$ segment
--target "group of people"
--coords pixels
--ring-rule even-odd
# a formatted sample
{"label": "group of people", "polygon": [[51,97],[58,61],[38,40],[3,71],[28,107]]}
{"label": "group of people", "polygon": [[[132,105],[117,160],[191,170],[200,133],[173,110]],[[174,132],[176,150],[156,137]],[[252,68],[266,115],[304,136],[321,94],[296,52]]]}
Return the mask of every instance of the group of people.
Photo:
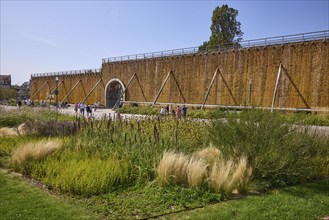
{"label": "group of people", "polygon": [[176,112],[172,107],[172,105],[168,105],[164,108],[162,105],[160,112],[161,117],[162,116],[171,115],[175,116],[179,119],[183,117],[186,117],[187,112],[187,108],[185,104],[184,104],[182,108],[178,105],[176,109]]}
{"label": "group of people", "polygon": [[[81,102],[82,103],[76,103],[74,107],[74,108],[76,115],[81,114],[79,115],[85,117],[85,113],[86,111],[86,115],[89,119],[90,118],[93,116],[92,111],[92,106],[89,104],[87,105]],[[94,106],[95,110],[95,112],[97,108],[95,107]]]}

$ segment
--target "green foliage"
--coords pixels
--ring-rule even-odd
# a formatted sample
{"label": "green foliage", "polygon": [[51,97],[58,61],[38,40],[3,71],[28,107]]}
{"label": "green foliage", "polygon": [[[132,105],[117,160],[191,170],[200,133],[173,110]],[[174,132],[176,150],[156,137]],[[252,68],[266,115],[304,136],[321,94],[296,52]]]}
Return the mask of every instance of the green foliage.
{"label": "green foliage", "polygon": [[192,152],[207,145],[206,124],[188,120],[180,121],[173,118],[147,118],[143,120],[117,121],[103,120],[90,122],[84,121],[77,121],[77,127],[82,130],[76,135],[64,139],[65,144],[62,150],[51,156],[38,160],[31,158],[27,158],[20,166],[20,170],[26,175],[30,175],[61,191],[69,192],[86,196],[105,193],[113,190],[120,185],[122,187],[134,184],[144,184],[155,179],[155,167],[158,163],[163,153],[166,149],[171,149],[180,150],[186,152]]}
{"label": "green foliage", "polygon": [[89,125],[76,136],[72,137],[68,146],[73,149],[78,149],[83,152],[88,156],[97,155],[102,158],[106,158],[110,155],[115,155],[120,158],[130,161],[130,166],[132,167],[131,180],[141,183],[146,181],[153,180],[155,175],[154,168],[159,161],[163,152],[167,149],[179,149],[185,152],[193,152],[194,150],[207,145],[207,138],[205,124],[189,120],[180,121],[173,118],[147,118],[142,120],[118,121],[114,122],[110,120],[97,121]]}
{"label": "green foliage", "polygon": [[312,133],[306,128],[299,127],[287,122],[282,115],[265,111],[244,111],[240,113],[219,113],[219,117],[226,118],[223,120],[216,120],[212,121],[212,125],[209,129],[211,141],[220,149],[226,158],[237,158],[243,155],[247,157],[250,164],[253,169],[253,179],[257,182],[267,182],[269,186],[281,186],[287,184],[294,184],[304,180],[316,177],[322,175],[325,168],[329,162],[326,155],[329,155],[328,149],[329,141],[329,137],[319,137]]}
{"label": "green foliage", "polygon": [[125,105],[118,109],[121,113],[134,114],[152,115],[157,115],[158,113],[159,115],[160,109],[156,107],[142,106],[131,106]]}
{"label": "green foliage", "polygon": [[71,116],[63,115],[58,113],[54,111],[49,111],[49,109],[29,108],[14,109],[7,110],[3,108],[0,107],[0,127],[12,127],[17,126],[28,121],[34,121],[38,120],[41,121],[62,120],[72,120],[75,119]]}
{"label": "green foliage", "polygon": [[329,115],[323,115],[301,112],[298,112],[294,113],[282,113],[286,121],[291,122],[296,124],[307,125],[308,125],[329,126]]}
{"label": "green foliage", "polygon": [[31,175],[37,179],[39,179],[51,187],[53,186],[62,191],[87,196],[109,192],[115,187],[127,182],[129,171],[128,163],[129,162],[113,158],[101,159],[95,156],[93,157],[86,157],[80,152],[71,152],[65,153],[59,157],[51,157],[41,163],[36,164],[33,166]]}
{"label": "green foliage", "polygon": [[220,7],[217,6],[213,12],[212,19],[212,24],[210,28],[211,30],[211,35],[209,41],[204,42],[198,49],[202,50],[210,49],[217,46],[226,47],[234,41],[239,42],[241,41],[243,33],[240,28],[241,24],[240,22],[236,20],[238,14],[238,10],[229,7],[225,4]]}
{"label": "green foliage", "polygon": [[17,91],[15,89],[11,88],[4,88],[0,87],[0,102],[3,99],[16,99],[17,97]]}

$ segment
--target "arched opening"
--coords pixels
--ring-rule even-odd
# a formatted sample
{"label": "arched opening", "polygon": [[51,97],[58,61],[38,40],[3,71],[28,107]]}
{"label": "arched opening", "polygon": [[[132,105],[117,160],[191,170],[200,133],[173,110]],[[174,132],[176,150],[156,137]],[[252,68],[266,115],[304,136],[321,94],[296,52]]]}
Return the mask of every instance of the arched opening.
{"label": "arched opening", "polygon": [[[114,78],[116,79],[112,79],[107,83],[105,92],[106,102],[106,107],[111,108],[113,108],[116,103],[120,97],[123,92],[125,88],[124,84],[121,81],[121,80]],[[125,95],[123,94],[121,98],[121,102],[125,100]]]}

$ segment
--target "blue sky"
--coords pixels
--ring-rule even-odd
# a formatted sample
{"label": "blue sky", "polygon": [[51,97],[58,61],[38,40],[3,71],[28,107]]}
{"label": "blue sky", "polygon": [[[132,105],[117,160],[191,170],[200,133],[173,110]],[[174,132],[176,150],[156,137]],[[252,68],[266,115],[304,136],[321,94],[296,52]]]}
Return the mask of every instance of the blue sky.
{"label": "blue sky", "polygon": [[302,33],[329,29],[329,0],[275,1],[260,0],[256,1],[120,1],[12,1],[0,0],[1,4],[1,74],[12,74],[12,84],[20,84],[29,80],[32,73],[38,73],[95,68],[100,68],[102,58],[148,52],[197,46],[209,39],[212,13],[216,6],[226,4],[239,11],[238,19],[241,23],[241,28],[244,33],[243,40]]}

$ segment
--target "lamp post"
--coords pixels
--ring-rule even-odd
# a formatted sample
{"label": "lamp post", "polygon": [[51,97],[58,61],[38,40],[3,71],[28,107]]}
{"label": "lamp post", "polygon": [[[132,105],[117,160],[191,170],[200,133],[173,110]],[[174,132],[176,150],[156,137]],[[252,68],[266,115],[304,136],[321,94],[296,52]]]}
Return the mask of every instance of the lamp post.
{"label": "lamp post", "polygon": [[59,108],[58,103],[58,93],[59,95],[58,86],[58,81],[59,79],[56,75],[55,81],[56,79],[56,87],[55,91],[56,99],[56,111],[58,111],[58,106]]}

